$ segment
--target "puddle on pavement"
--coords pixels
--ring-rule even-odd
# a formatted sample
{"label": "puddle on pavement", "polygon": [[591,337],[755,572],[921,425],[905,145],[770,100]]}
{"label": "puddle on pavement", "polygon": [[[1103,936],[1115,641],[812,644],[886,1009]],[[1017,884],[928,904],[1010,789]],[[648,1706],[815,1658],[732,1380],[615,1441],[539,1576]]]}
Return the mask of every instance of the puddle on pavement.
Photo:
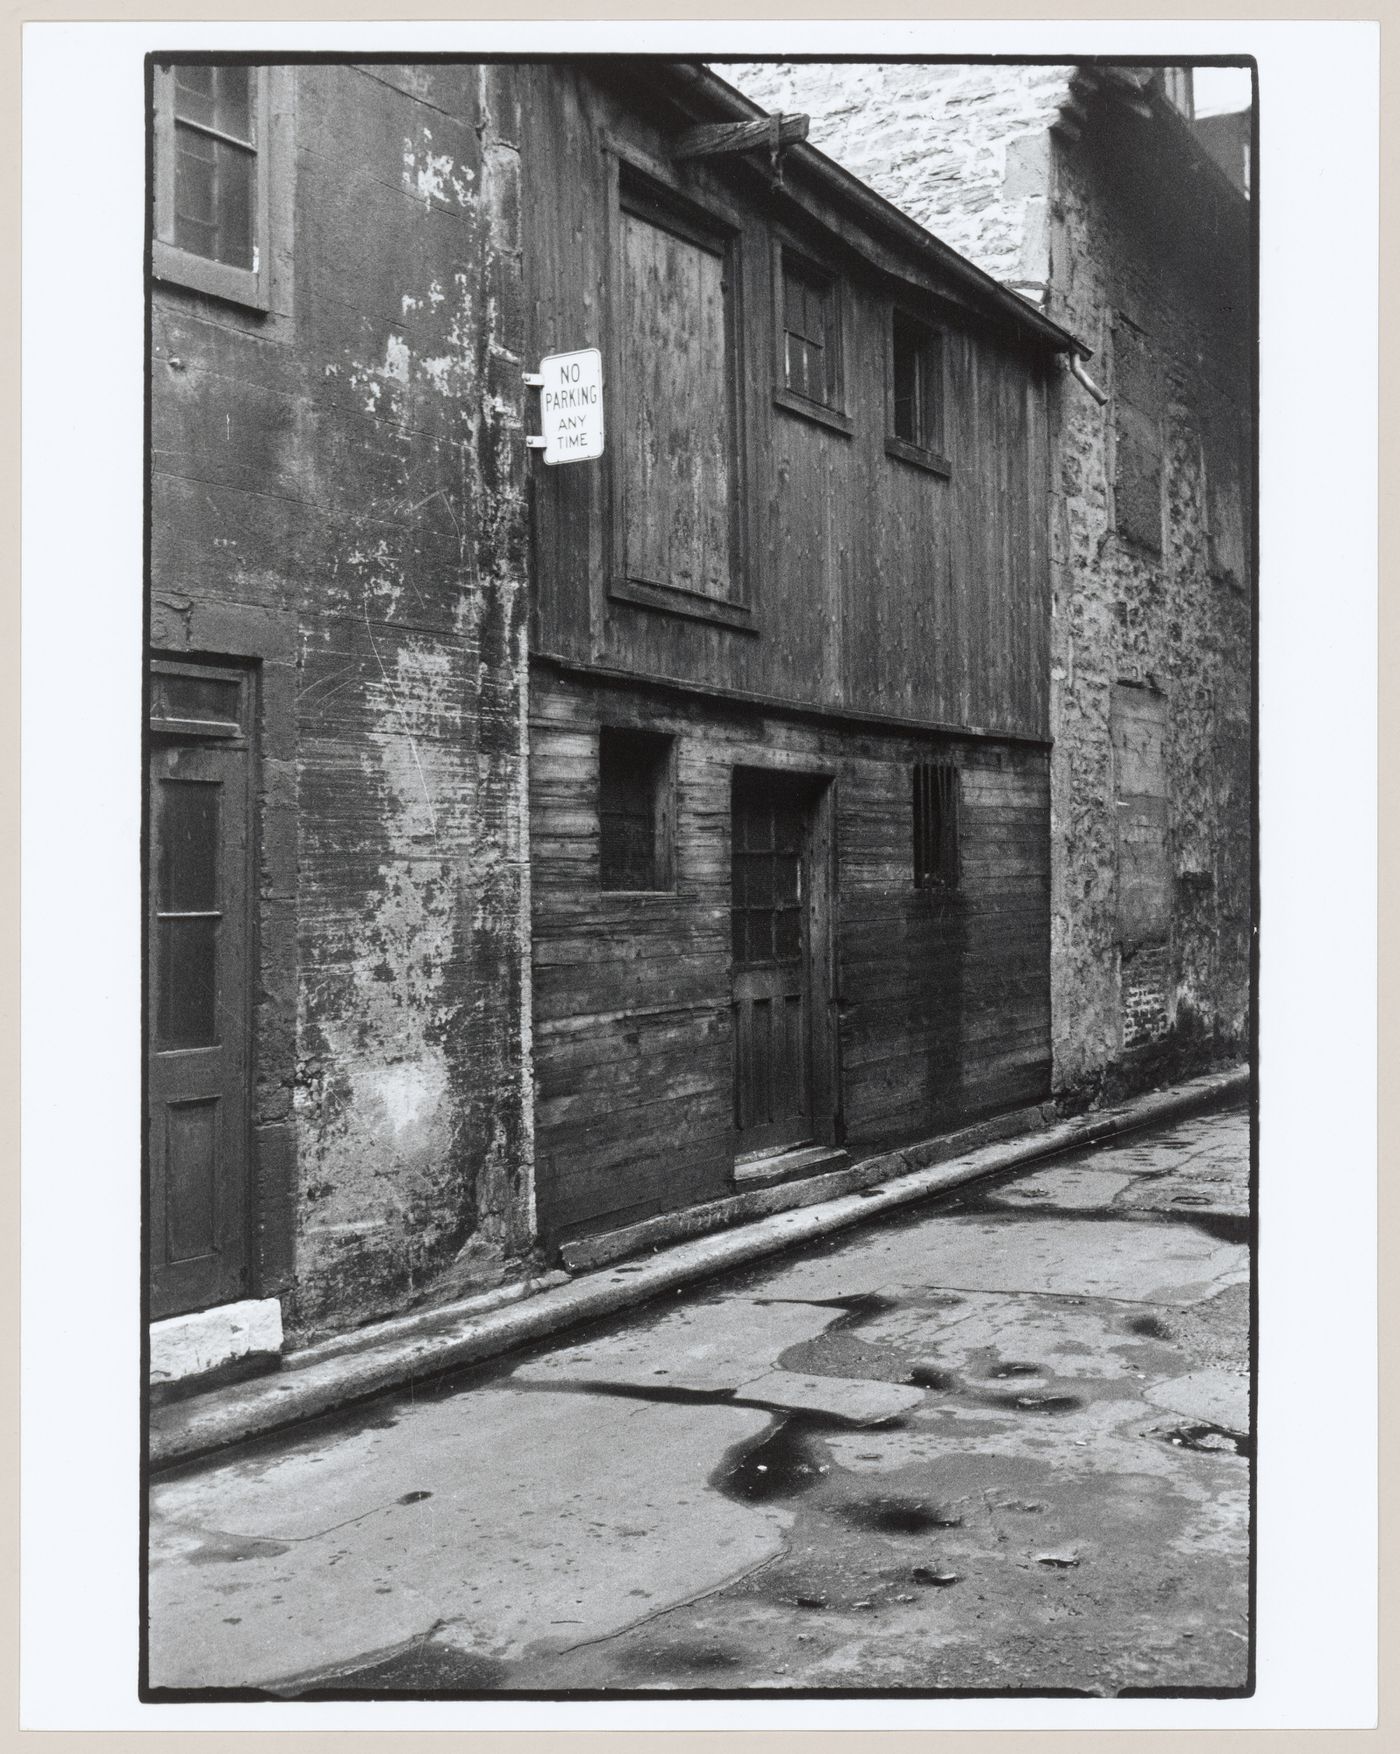
{"label": "puddle on pavement", "polygon": [[396,1502],[401,1505],[409,1505],[423,1501],[432,1497],[432,1492],[425,1490],[415,1490],[402,1494]]}
{"label": "puddle on pavement", "polygon": [[811,1414],[797,1413],[781,1418],[756,1440],[737,1446],[721,1464],[709,1483],[730,1499],[753,1504],[790,1499],[812,1490],[831,1470],[816,1434],[818,1430],[833,1423]]}
{"label": "puddle on pavement", "polygon": [[912,1535],[961,1527],[964,1519],[954,1511],[927,1500],[913,1497],[872,1496],[847,1500],[835,1507],[835,1515],[859,1528],[880,1533]]}
{"label": "puddle on pavement", "polygon": [[211,1532],[197,1549],[187,1555],[186,1562],[193,1565],[230,1563],[274,1557],[289,1551],[289,1544],[271,1538],[251,1537],[242,1538],[215,1534]]}
{"label": "puddle on pavement", "polygon": [[1171,1446],[1203,1453],[1226,1454],[1252,1458],[1254,1449],[1252,1436],[1234,1432],[1210,1423],[1190,1423],[1160,1431],[1156,1435]]}
{"label": "puddle on pavement", "polygon": [[862,1322],[901,1307],[900,1300],[876,1292],[821,1298],[778,1297],[757,1297],[752,1300],[755,1304],[766,1306],[781,1304],[833,1309],[842,1313],[824,1331],[829,1334],[848,1329]]}
{"label": "puddle on pavement", "polygon": [[957,1195],[946,1196],[924,1208],[908,1208],[905,1222],[923,1221],[935,1210],[954,1216],[1001,1223],[1027,1223],[1046,1220],[1071,1220],[1087,1224],[1140,1223],[1190,1226],[1218,1242],[1243,1246],[1252,1239],[1249,1215],[1202,1210],[1175,1202],[1165,1207],[1109,1204],[1100,1206],[1065,1206],[1045,1204],[1038,1198],[1033,1204],[999,1197],[1013,1184],[989,1180]]}
{"label": "puddle on pavement", "polygon": [[1172,1332],[1166,1323],[1158,1316],[1149,1314],[1132,1318],[1128,1325],[1130,1331],[1141,1337],[1165,1341],[1173,1338]]}
{"label": "puddle on pavement", "polygon": [[957,1392],[960,1386],[957,1376],[953,1373],[931,1366],[919,1366],[908,1373],[908,1380],[912,1385],[945,1393]]}
{"label": "puddle on pavement", "polygon": [[1021,1412],[1062,1414],[1082,1410],[1087,1403],[1082,1397],[1069,1394],[1010,1392],[999,1393],[981,1392],[970,1397],[982,1405],[999,1407]]}

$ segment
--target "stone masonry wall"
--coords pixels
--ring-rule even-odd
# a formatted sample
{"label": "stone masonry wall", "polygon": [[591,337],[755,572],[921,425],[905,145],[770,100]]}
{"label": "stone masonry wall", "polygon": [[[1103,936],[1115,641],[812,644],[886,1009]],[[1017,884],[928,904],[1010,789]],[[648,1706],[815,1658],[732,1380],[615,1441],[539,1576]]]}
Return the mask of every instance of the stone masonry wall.
{"label": "stone masonry wall", "polygon": [[[1112,401],[1103,409],[1065,373],[1055,387],[1052,499],[1052,999],[1056,1090],[1069,1102],[1243,1052],[1248,1040],[1251,865],[1251,606],[1248,562],[1250,415],[1247,232],[1242,209],[1211,195],[1181,215],[1181,185],[1194,170],[1174,116],[1140,117],[1095,99],[1080,139],[1049,131],[1069,90],[1070,67],[774,64],[716,68],[758,103],[812,115],[811,141],[998,278],[1023,288],[1055,318],[1096,351],[1089,370],[1115,389],[1114,336],[1139,332],[1156,381],[1162,512],[1161,553],[1125,536],[1115,498],[1123,417]],[[1166,699],[1169,924],[1160,943],[1124,948],[1120,926],[1119,800],[1109,718],[1115,683],[1142,686]]]}
{"label": "stone masonry wall", "polygon": [[259,1128],[274,1124],[291,1165],[279,1193],[258,1162],[255,1209],[268,1243],[261,1289],[282,1291],[289,1331],[300,1340],[497,1281],[532,1245],[525,774],[525,620],[518,104],[509,68],[342,66],[277,69],[274,81],[272,312],[262,316],[171,286],[156,289],[153,314],[153,647],[163,651],[260,652],[264,659],[261,832],[264,860],[255,1061]]}

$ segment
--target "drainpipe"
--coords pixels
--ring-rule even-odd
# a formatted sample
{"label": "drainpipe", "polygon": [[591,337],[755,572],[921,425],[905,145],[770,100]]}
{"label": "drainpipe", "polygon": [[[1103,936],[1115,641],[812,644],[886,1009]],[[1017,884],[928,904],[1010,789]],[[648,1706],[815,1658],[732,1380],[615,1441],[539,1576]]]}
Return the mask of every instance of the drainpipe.
{"label": "drainpipe", "polygon": [[1107,393],[1102,390],[1087,373],[1079,354],[1071,351],[1068,355],[1071,373],[1086,390],[1100,407],[1104,406],[1109,399]]}

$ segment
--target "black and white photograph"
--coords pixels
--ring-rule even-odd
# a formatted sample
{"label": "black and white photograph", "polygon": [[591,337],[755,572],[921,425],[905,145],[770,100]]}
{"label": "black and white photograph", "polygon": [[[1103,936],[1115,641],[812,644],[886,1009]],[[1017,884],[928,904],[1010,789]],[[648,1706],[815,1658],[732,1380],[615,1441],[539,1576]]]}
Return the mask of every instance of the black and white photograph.
{"label": "black and white photograph", "polygon": [[[117,881],[139,905],[140,1167],[119,1239],[140,1373],[122,1384],[138,1434],[132,1692],[153,1728],[182,1708],[417,1702],[1250,1701],[1258,1685],[1261,1267],[1260,940],[1260,204],[1290,199],[1259,174],[1270,87],[1252,50],[1082,55],[1068,25],[1056,53],[813,52],[791,27],[783,54],[320,49],[149,47],[127,94],[145,138],[143,275],[123,306],[142,325],[140,639],[111,654],[140,722],[139,848]],[[1307,372],[1328,372],[1323,336],[1298,337]]]}

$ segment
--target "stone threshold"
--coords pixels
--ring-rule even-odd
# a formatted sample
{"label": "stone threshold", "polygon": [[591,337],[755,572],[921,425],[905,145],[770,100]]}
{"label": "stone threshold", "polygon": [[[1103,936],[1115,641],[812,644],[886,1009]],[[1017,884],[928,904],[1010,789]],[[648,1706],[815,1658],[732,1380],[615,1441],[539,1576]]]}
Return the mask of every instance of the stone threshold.
{"label": "stone threshold", "polygon": [[[591,1269],[491,1309],[456,1305],[385,1322],[287,1358],[275,1374],[151,1409],[148,1456],[152,1467],[172,1465],[274,1432],[424,1379],[491,1359],[580,1325],[646,1303],[655,1297],[977,1179],[1143,1128],[1170,1122],[1249,1095],[1250,1069],[1239,1066],[1070,1120],[1035,1125],[1050,1105],[1002,1117],[979,1128],[872,1157],[833,1173],[755,1190],[667,1217],[668,1230],[653,1230],[661,1219],[614,1233],[609,1247],[656,1251],[643,1259]],[[1034,1130],[988,1138],[985,1130],[1012,1126]]]}

